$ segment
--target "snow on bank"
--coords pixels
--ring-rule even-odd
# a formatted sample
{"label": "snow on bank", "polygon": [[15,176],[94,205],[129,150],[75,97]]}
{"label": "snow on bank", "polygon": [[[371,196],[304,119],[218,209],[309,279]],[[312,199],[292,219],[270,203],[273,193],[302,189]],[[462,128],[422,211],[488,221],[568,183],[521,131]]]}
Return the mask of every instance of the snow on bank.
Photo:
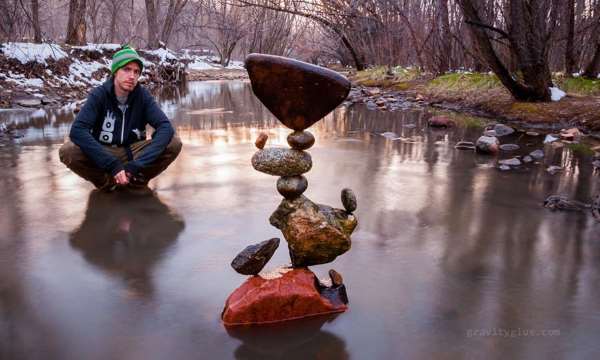
{"label": "snow on bank", "polygon": [[158,48],[160,49],[150,50],[143,50],[145,54],[150,54],[158,57],[159,58],[161,63],[165,62],[170,60],[177,61],[179,60],[178,56],[172,51],[169,49]]}
{"label": "snow on bank", "polygon": [[120,44],[112,44],[108,43],[104,44],[100,44],[88,43],[87,45],[83,46],[72,46],[72,48],[87,51],[114,51],[118,50],[121,46]]}
{"label": "snow on bank", "polygon": [[10,59],[16,59],[23,64],[33,61],[47,65],[46,59],[51,59],[58,60],[68,56],[66,52],[63,51],[60,45],[43,43],[43,44],[8,42],[10,43],[1,44],[0,51],[3,55]]}
{"label": "snow on bank", "polygon": [[[120,48],[120,44],[97,44],[89,43],[84,46],[72,46],[55,44],[11,43],[0,43],[0,86],[8,96],[0,99],[0,107],[10,106],[14,103],[13,99],[22,97],[41,98],[45,101],[56,101],[48,99],[76,98],[84,96],[90,88],[100,85],[109,77],[112,54]],[[143,77],[162,83],[158,68],[172,69],[192,71],[196,70],[223,69],[218,63],[218,58],[208,55],[209,50],[185,50],[178,52],[163,48],[152,50],[137,49],[144,64]],[[243,62],[232,61],[226,69],[243,69]]]}
{"label": "snow on bank", "polygon": [[218,66],[214,66],[204,60],[196,59],[196,60],[188,64],[188,69],[193,70],[201,70],[199,71],[206,70],[210,70],[219,68]]}
{"label": "snow on bank", "polygon": [[551,94],[551,100],[557,102],[555,101],[559,101],[566,96],[566,93],[560,89],[556,87],[552,87],[550,88]]}

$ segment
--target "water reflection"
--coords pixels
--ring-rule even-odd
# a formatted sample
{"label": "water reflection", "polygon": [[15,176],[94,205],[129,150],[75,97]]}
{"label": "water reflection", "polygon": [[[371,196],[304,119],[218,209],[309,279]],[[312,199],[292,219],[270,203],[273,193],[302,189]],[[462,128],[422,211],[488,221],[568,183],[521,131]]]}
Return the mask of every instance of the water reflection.
{"label": "water reflection", "polygon": [[310,319],[299,320],[292,323],[276,324],[259,327],[233,327],[227,329],[228,334],[244,342],[235,350],[234,355],[236,359],[319,359],[345,360],[350,358],[344,340],[330,332],[321,330],[323,325],[334,320],[336,316],[323,316]]}
{"label": "water reflection", "polygon": [[125,282],[132,294],[144,297],[151,296],[153,292],[152,277],[152,269],[165,255],[167,251],[175,242],[178,236],[185,227],[183,219],[162,202],[155,194],[147,195],[130,194],[124,191],[109,193],[94,190],[90,194],[84,219],[80,226],[70,234],[70,243],[73,248],[79,251],[88,262],[104,271],[119,277]]}

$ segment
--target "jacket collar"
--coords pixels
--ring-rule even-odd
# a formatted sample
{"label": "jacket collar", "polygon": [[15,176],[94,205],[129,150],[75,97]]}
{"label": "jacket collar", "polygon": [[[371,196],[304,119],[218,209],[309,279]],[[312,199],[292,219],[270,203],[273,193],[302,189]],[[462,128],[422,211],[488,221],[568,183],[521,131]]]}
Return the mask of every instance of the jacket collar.
{"label": "jacket collar", "polygon": [[[111,76],[101,85],[104,89],[109,95],[109,96],[113,101],[117,102],[116,94],[114,88],[114,78],[115,77]],[[129,95],[127,100],[127,104],[130,104],[140,91],[140,86],[139,82],[133,90]]]}

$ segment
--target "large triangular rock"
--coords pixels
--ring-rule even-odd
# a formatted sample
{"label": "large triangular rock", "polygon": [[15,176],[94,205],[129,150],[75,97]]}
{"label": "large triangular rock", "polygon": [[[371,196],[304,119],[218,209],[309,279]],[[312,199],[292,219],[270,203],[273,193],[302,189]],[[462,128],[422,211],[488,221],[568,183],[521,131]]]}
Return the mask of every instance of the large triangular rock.
{"label": "large triangular rock", "polygon": [[249,75],[254,93],[265,106],[286,126],[295,130],[304,130],[321,119],[339,105],[348,95],[351,85],[348,79],[334,71],[321,67],[284,57],[260,54],[250,54],[244,62]]}

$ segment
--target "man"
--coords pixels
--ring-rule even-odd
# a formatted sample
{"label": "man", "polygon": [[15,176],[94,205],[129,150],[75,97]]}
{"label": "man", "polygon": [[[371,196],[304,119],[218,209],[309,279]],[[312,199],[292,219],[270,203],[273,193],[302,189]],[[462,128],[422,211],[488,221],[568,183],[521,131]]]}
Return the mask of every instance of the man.
{"label": "man", "polygon": [[[178,156],[182,145],[178,137],[174,136],[174,130],[169,120],[151,95],[138,82],[143,66],[142,60],[133,48],[126,46],[113,55],[110,78],[102,85],[92,90],[85,104],[77,116],[71,128],[69,140],[59,149],[60,160],[78,175],[91,182],[99,189],[112,190],[118,187],[139,187],[146,188],[148,181],[162,172]],[[150,140],[146,140],[146,127],[147,123],[155,130]]]}

